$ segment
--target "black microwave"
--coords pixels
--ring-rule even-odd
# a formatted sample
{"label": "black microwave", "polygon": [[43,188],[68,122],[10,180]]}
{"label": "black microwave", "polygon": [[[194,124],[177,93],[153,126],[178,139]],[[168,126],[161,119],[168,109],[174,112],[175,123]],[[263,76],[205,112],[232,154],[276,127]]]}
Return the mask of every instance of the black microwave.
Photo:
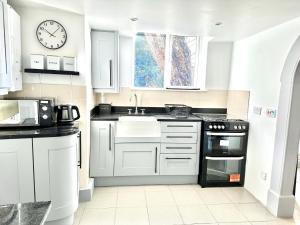
{"label": "black microwave", "polygon": [[53,108],[53,100],[47,99],[17,99],[13,100],[0,100],[0,127],[44,127],[51,126],[53,122],[52,118]]}

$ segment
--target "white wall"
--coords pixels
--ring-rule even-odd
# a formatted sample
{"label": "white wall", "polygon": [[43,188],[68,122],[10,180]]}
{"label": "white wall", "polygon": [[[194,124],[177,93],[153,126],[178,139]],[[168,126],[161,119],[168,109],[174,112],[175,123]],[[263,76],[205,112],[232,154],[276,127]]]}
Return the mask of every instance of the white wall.
{"label": "white wall", "polygon": [[[208,46],[207,71],[206,84],[207,90],[228,90],[229,80],[230,76],[230,72],[232,49],[233,42],[210,42]],[[120,36],[120,87],[131,87],[132,78],[133,70],[133,63],[134,45],[132,37]]]}
{"label": "white wall", "polygon": [[[292,45],[300,33],[300,18],[278,26],[245,39],[238,41],[234,43],[230,84],[230,89],[235,90],[250,90],[250,97],[248,117],[250,123],[250,127],[248,149],[248,158],[247,163],[245,187],[257,197],[262,202],[266,205],[267,197],[267,192],[270,185],[270,179],[274,147],[274,143],[276,124],[276,119],[265,116],[265,110],[260,116],[253,113],[253,106],[259,106],[264,108],[262,109],[271,108],[277,109],[279,100],[280,82],[280,77],[285,60]],[[267,173],[267,180],[262,179],[262,173]]]}
{"label": "white wall", "polygon": [[[22,51],[23,68],[30,68],[30,54],[56,55],[59,56],[73,56],[77,57],[77,70],[81,73],[80,77],[73,76],[51,75],[24,74],[23,81],[26,83],[71,84],[80,85],[85,85],[85,58],[84,25],[84,17],[80,15],[63,11],[57,9],[47,8],[19,7],[14,7],[21,17]],[[42,46],[37,39],[36,34],[37,26],[43,21],[49,19],[56,20],[65,27],[67,34],[67,42],[62,48],[55,50],[48,49]]]}

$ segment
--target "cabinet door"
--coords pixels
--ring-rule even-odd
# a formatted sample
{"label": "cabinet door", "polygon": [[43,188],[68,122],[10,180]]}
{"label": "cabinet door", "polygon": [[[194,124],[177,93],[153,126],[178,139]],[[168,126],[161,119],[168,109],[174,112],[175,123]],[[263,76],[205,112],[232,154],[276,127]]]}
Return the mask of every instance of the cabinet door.
{"label": "cabinet door", "polygon": [[0,140],[0,204],[10,204],[22,202],[34,202],[34,185],[33,172],[32,149],[32,139],[11,139],[9,140]]}
{"label": "cabinet door", "polygon": [[113,176],[114,162],[114,151],[115,146],[114,143],[114,137],[115,123],[110,121],[91,121],[91,142],[90,165],[90,176],[93,177],[109,176]]}
{"label": "cabinet door", "polygon": [[92,30],[91,34],[92,46],[92,85],[94,89],[101,89],[101,91],[110,92],[117,92],[118,90],[118,33],[116,32],[102,31]]}
{"label": "cabinet door", "polygon": [[114,176],[131,176],[142,175],[140,176],[147,175],[159,175],[159,167],[158,169],[159,163],[158,163],[160,148],[160,143],[124,143],[120,144],[115,144],[115,171]]}
{"label": "cabinet door", "polygon": [[0,0],[0,88],[9,88],[10,86],[10,79],[9,72],[10,74],[9,61],[9,53],[8,49],[9,41],[8,28],[7,17],[8,19],[7,10],[7,5],[6,0]]}
{"label": "cabinet door", "polygon": [[37,138],[33,139],[34,163],[35,175],[35,179],[36,201],[52,201],[52,207],[49,215],[47,221],[57,220],[72,215],[76,210],[78,206],[78,199],[77,188],[78,184],[77,169],[77,156],[76,152],[77,142],[77,134],[68,136],[47,138]]}
{"label": "cabinet door", "polygon": [[11,86],[10,91],[13,91],[22,90],[22,82],[21,61],[21,32],[20,17],[16,12],[11,6],[8,6],[8,15],[9,39],[10,61],[11,81]]}

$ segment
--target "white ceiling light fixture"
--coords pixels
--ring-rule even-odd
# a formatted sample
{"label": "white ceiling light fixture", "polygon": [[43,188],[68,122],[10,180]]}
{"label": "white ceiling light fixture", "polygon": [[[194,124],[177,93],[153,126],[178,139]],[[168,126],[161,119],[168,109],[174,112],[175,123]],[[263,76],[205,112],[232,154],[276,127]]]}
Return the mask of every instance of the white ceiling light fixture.
{"label": "white ceiling light fixture", "polygon": [[133,17],[129,19],[133,22],[139,21],[138,20],[138,18],[137,17]]}

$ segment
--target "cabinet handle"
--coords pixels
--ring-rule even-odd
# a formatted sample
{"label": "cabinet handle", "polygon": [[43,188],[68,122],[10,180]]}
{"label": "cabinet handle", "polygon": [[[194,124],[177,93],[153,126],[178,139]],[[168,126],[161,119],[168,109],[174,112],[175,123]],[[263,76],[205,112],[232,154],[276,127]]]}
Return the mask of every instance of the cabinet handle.
{"label": "cabinet handle", "polygon": [[193,127],[193,125],[168,125],[166,126],[172,128],[179,127],[180,128]]}
{"label": "cabinet handle", "polygon": [[111,147],[111,142],[112,136],[111,138],[112,135],[111,134],[112,128],[110,123],[109,126],[109,151],[113,150],[111,149],[112,145]]}
{"label": "cabinet handle", "polygon": [[111,87],[113,82],[112,81],[112,60],[109,60],[109,64],[110,76],[110,87]]}
{"label": "cabinet handle", "polygon": [[157,172],[157,154],[158,150],[156,146],[155,148],[155,175]]}
{"label": "cabinet handle", "polygon": [[193,136],[165,136],[168,138],[193,138]]}
{"label": "cabinet handle", "polygon": [[166,149],[192,149],[192,147],[166,147]]}
{"label": "cabinet handle", "polygon": [[185,160],[189,160],[193,158],[188,157],[183,157],[179,158],[181,157],[175,158],[167,157],[164,159],[170,160],[174,160],[178,159],[182,160],[180,159]]}
{"label": "cabinet handle", "polygon": [[79,138],[79,160],[78,165],[81,170],[82,164],[82,146],[81,135],[81,131],[79,132],[77,137]]}

